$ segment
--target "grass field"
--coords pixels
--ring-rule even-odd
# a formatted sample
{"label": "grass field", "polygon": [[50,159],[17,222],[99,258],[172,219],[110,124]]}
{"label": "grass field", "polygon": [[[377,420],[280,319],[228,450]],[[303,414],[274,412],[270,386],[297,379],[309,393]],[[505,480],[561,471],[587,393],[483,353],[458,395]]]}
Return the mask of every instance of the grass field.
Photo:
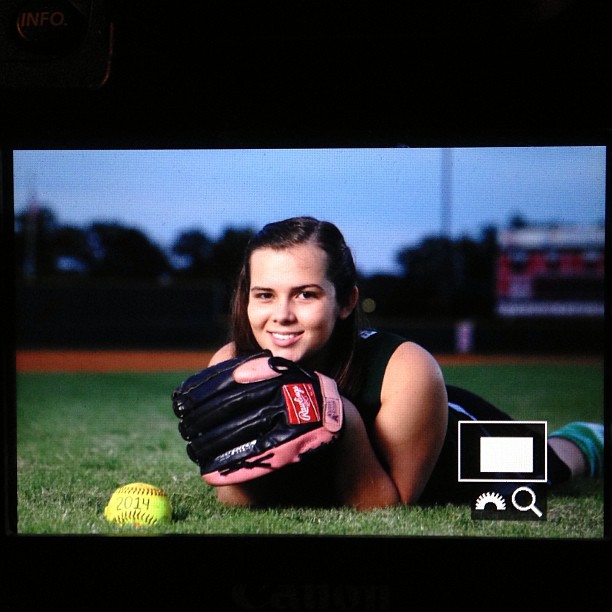
{"label": "grass field", "polygon": [[[468,507],[451,505],[433,508],[397,507],[364,512],[347,509],[312,509],[296,508],[269,510],[231,509],[217,504],[213,490],[201,481],[196,465],[188,459],[171,406],[170,394],[173,388],[195,370],[182,370],[146,372],[17,372],[17,482],[18,534],[75,534],[108,535],[211,534],[365,536],[387,537],[406,536],[452,536],[530,538],[601,538],[604,534],[603,484],[601,480],[576,481],[548,495],[548,521],[472,521]],[[542,362],[463,365],[442,364],[448,383],[467,387],[495,402],[517,419],[547,420],[550,431],[570,420],[603,421],[603,366],[597,362]],[[173,522],[168,525],[139,528],[110,525],[103,517],[104,508],[116,486],[135,481],[145,482],[162,487],[169,495],[173,509]]]}

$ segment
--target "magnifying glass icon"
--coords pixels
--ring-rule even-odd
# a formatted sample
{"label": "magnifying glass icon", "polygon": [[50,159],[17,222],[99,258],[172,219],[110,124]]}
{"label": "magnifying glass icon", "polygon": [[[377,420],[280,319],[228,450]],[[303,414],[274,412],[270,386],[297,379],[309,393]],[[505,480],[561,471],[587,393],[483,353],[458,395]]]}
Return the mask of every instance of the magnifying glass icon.
{"label": "magnifying glass icon", "polygon": [[[513,493],[511,499],[512,503],[517,510],[521,511],[525,511],[532,510],[539,518],[542,517],[542,513],[535,505],[536,500],[536,496],[533,490],[527,486],[523,486],[516,489]],[[519,492],[526,492],[531,496],[531,500],[529,504],[525,505],[519,505],[516,500],[516,497]]]}

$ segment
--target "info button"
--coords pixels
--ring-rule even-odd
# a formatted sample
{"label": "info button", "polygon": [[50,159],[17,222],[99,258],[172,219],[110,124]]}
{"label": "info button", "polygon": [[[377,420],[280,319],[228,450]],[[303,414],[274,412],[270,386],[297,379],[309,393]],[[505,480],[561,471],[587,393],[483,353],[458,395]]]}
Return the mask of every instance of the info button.
{"label": "info button", "polygon": [[58,0],[46,2],[40,1],[27,1],[22,4],[16,18],[17,35],[23,45],[32,50],[43,52],[62,52],[72,49],[82,41],[87,31],[87,16],[81,13],[71,2]]}

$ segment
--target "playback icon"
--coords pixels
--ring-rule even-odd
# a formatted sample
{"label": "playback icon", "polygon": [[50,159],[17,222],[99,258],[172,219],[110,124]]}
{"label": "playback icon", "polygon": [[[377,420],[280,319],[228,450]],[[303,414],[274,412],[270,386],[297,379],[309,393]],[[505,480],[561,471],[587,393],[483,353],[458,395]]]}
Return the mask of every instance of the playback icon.
{"label": "playback icon", "polygon": [[477,492],[472,502],[472,520],[546,520],[547,504],[546,494],[547,470],[547,423],[543,421],[460,421],[458,431],[458,481],[472,484]]}

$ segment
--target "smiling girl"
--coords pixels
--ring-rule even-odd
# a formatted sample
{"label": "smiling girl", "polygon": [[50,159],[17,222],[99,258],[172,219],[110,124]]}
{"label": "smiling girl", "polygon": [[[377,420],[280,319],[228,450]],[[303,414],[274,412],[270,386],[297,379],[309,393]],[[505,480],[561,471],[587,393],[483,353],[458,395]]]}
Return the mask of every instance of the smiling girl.
{"label": "smiling girl", "polygon": [[[473,492],[457,479],[457,422],[466,419],[511,421],[511,417],[469,391],[447,385],[435,357],[419,345],[394,334],[364,329],[354,259],[340,231],[334,224],[309,217],[297,217],[265,225],[247,247],[234,295],[231,326],[232,340],[215,353],[209,365],[264,349],[335,379],[342,396],[345,415],[342,435],[335,444],[306,461],[245,483],[217,487],[218,500],[228,504],[253,505],[295,504],[308,505],[345,505],[366,509],[397,504],[468,502]],[[574,422],[549,437],[548,472],[550,485],[584,474],[597,475],[602,472],[603,426]]]}

